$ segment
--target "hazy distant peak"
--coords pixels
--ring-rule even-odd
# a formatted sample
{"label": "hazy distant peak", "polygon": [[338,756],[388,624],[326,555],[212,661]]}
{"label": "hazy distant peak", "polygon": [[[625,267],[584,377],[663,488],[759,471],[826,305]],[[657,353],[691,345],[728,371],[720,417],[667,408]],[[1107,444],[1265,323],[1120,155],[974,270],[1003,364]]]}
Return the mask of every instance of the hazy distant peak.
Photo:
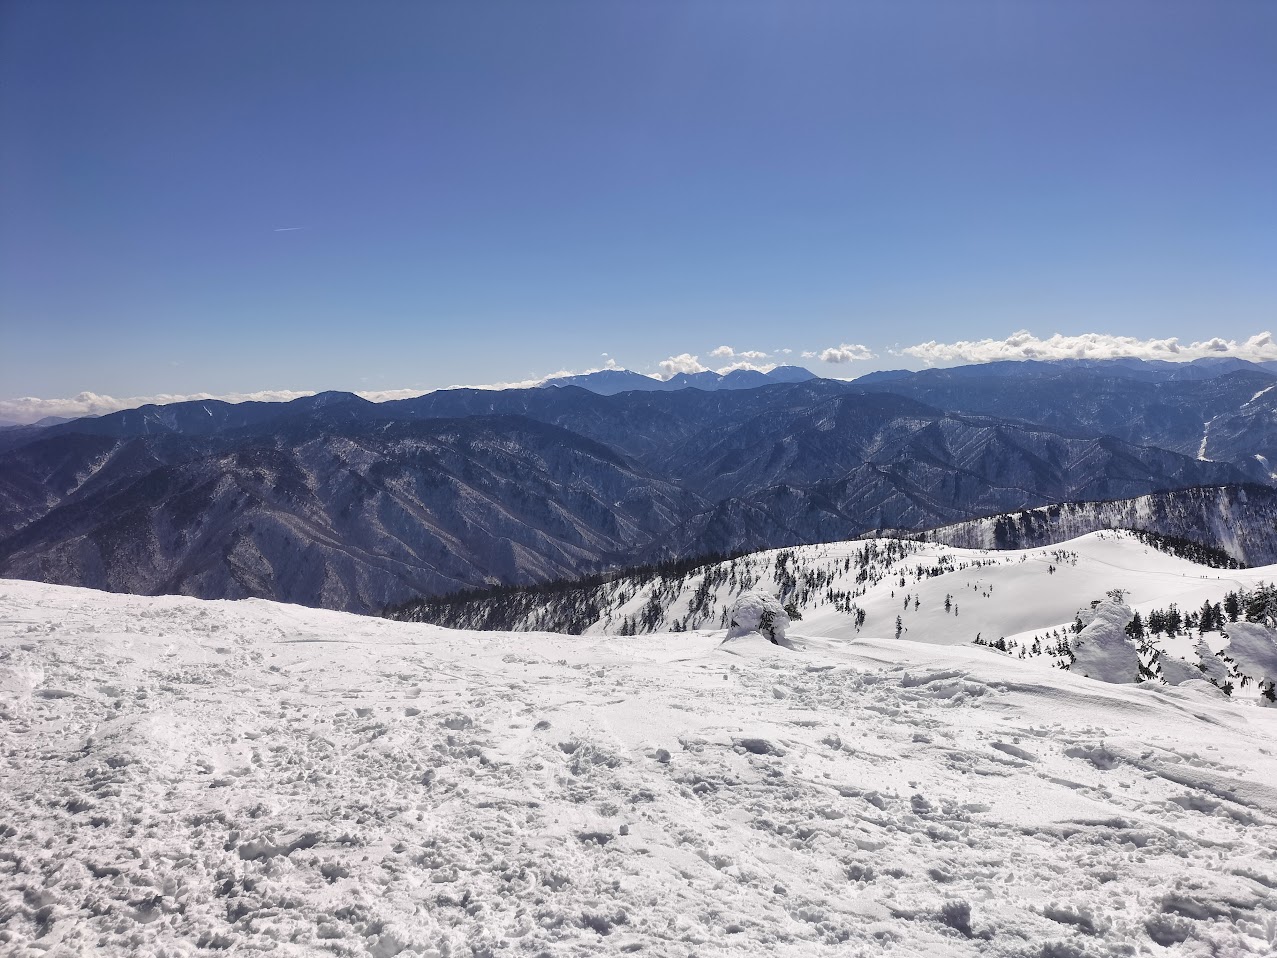
{"label": "hazy distant peak", "polygon": [[292,400],[288,404],[296,408],[311,408],[316,409],[352,403],[368,404],[369,400],[363,399],[354,393],[336,390],[330,390]]}
{"label": "hazy distant peak", "polygon": [[666,380],[656,379],[630,370],[608,369],[586,374],[554,378],[543,383],[541,387],[579,386],[597,394],[610,395],[628,391],[669,391],[690,388],[712,391],[727,389],[745,389],[779,383],[796,383],[818,378],[808,370],[795,366],[778,366],[767,372],[757,370],[739,369],[723,374],[709,370],[691,373],[678,373]]}

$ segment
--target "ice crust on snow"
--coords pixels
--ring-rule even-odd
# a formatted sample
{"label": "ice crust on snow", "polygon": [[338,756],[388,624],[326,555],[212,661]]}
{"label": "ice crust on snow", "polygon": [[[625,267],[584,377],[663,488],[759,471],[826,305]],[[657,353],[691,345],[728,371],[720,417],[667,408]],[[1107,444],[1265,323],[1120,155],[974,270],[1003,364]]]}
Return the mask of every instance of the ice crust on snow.
{"label": "ice crust on snow", "polygon": [[773,594],[759,590],[748,590],[740,594],[728,609],[729,627],[726,638],[736,638],[756,632],[774,642],[784,639],[791,622],[783,606]]}

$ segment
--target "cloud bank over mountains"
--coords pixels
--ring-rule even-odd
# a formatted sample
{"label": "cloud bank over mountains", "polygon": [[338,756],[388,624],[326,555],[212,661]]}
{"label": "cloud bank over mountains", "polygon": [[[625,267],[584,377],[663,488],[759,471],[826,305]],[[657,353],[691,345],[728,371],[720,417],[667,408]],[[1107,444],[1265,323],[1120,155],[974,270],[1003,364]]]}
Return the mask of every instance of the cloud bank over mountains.
{"label": "cloud bank over mountains", "polygon": [[[963,340],[947,343],[935,341],[884,350],[889,356],[911,359],[929,367],[1011,360],[1107,359],[1130,358],[1184,362],[1211,357],[1230,357],[1256,362],[1277,361],[1277,339],[1267,330],[1242,341],[1218,338],[1184,344],[1174,337],[1145,339],[1101,333],[1040,337],[1022,329],[1002,339]],[[267,389],[248,392],[217,393],[165,393],[147,396],[119,397],[88,391],[64,398],[23,397],[0,400],[0,421],[32,423],[47,417],[73,418],[100,415],[144,405],[204,400],[284,402],[314,394],[318,390]],[[708,358],[725,362],[714,367],[701,362],[699,355],[688,352],[673,355],[655,364],[659,372],[646,374],[658,379],[710,371],[725,374],[741,369],[767,372],[789,361],[792,349],[742,350],[722,344],[709,351]],[[374,402],[411,398],[439,389],[460,388],[491,389],[532,388],[552,379],[625,368],[606,353],[604,364],[584,370],[561,369],[540,377],[520,381],[379,390],[353,390],[359,396]],[[802,359],[835,366],[878,360],[880,355],[864,344],[842,343],[820,349],[801,351]],[[847,370],[827,370],[830,378],[852,378]]]}
{"label": "cloud bank over mountains", "polygon": [[1259,333],[1242,342],[1217,338],[1182,345],[1176,337],[1143,339],[1099,333],[1089,333],[1071,336],[1057,334],[1043,340],[1024,329],[1001,340],[988,339],[947,343],[933,341],[891,351],[894,355],[909,356],[930,365],[941,365],[1016,360],[1100,359],[1131,358],[1185,362],[1208,357],[1231,357],[1256,362],[1277,360],[1277,341],[1270,332]]}
{"label": "cloud bank over mountains", "polygon": [[672,356],[658,363],[658,367],[661,371],[657,378],[669,379],[678,374],[693,374],[712,371],[722,375],[738,370],[756,370],[762,372],[767,372],[779,365],[777,358],[793,351],[786,349],[776,351],[776,355],[761,350],[750,350],[738,351],[730,345],[721,345],[710,351],[709,356],[714,359],[727,360],[735,360],[724,365],[712,367],[701,362],[698,356],[686,352]]}
{"label": "cloud bank over mountains", "polygon": [[0,400],[0,419],[23,423],[32,423],[47,417],[75,418],[102,415],[147,404],[166,404],[189,401],[218,399],[229,402],[259,401],[268,402],[284,402],[314,394],[314,391],[277,389],[252,392],[215,395],[208,393],[180,394],[160,394],[142,397],[118,397],[86,391],[72,397],[58,398],[24,397]]}

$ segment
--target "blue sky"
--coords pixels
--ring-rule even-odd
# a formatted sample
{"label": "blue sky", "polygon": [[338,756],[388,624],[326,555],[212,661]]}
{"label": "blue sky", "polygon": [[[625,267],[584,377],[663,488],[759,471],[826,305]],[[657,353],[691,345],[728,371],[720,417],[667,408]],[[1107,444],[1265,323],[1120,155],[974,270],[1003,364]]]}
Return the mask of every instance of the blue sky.
{"label": "blue sky", "polygon": [[[845,377],[954,354],[900,351],[919,344],[1004,339],[1013,332],[1242,341],[1277,324],[1277,4],[1254,2],[513,3],[47,2],[0,5],[0,396],[227,394],[269,389],[388,389],[512,381],[614,361],[645,372],[682,353],[717,368],[709,351],[724,345]],[[873,359],[823,364],[818,355],[838,345],[863,346]]]}

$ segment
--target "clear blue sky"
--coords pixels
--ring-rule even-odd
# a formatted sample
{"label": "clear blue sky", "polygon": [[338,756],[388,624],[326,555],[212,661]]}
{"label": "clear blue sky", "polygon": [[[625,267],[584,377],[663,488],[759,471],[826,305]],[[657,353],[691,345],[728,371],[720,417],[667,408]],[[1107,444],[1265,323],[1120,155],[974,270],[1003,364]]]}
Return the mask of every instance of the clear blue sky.
{"label": "clear blue sky", "polygon": [[893,345],[1005,336],[1013,331],[1244,338],[1277,322],[1277,4],[1262,2],[552,2],[73,2],[13,0],[0,8],[0,396],[340,388],[370,389],[513,380],[614,359],[645,372],[668,355],[714,349],[815,351],[843,343],[868,345],[881,359],[822,370],[847,376],[905,362],[884,352]]}

